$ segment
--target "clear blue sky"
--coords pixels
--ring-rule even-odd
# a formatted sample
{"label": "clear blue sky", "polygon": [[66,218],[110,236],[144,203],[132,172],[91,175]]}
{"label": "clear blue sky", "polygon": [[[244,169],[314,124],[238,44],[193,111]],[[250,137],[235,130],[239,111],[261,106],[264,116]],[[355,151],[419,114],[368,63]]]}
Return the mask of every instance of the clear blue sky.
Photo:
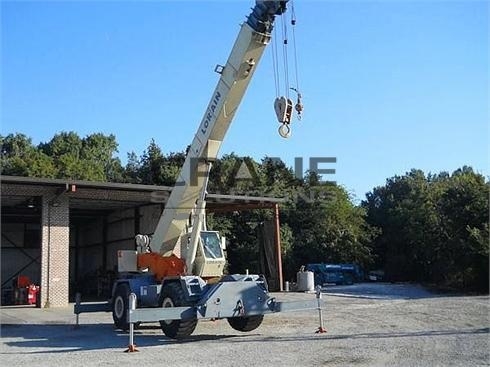
{"label": "clear blue sky", "polygon": [[[375,186],[384,184],[386,178],[418,167],[426,172],[452,171],[465,164],[489,176],[489,108],[489,2],[483,1],[296,1],[296,34],[300,87],[304,97],[305,111],[303,121],[293,124],[293,136],[287,141],[279,137],[273,106],[275,94],[270,47],[265,54],[222,147],[221,152],[249,155],[259,160],[267,155],[280,157],[292,166],[294,157],[304,157],[306,169],[308,157],[337,157],[338,163],[321,166],[336,169],[336,174],[327,178],[342,184],[360,199]],[[224,64],[243,20],[254,1],[81,1],[3,1],[1,5],[2,97],[1,134],[24,133],[36,143],[47,141],[60,131],[75,131],[82,137],[95,132],[116,134],[122,161],[131,150],[141,155],[153,137],[164,152],[182,151],[190,143],[218,79],[213,70],[216,64]]]}

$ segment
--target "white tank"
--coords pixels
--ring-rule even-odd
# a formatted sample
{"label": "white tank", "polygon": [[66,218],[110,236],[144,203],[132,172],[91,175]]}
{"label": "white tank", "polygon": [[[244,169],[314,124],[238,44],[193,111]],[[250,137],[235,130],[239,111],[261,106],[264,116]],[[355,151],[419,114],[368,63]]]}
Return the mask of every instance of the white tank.
{"label": "white tank", "polygon": [[305,292],[306,291],[314,291],[314,273],[309,271],[304,271],[300,270],[297,274],[297,290]]}

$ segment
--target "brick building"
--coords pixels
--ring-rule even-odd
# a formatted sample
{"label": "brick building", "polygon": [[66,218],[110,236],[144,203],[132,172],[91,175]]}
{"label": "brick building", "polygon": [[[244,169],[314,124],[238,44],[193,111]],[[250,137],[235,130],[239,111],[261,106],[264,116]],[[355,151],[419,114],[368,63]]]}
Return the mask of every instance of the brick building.
{"label": "brick building", "polygon": [[[2,305],[10,301],[12,283],[20,274],[29,277],[32,283],[40,285],[40,307],[66,306],[76,292],[101,298],[110,294],[110,286],[117,272],[117,250],[135,250],[134,237],[136,233],[152,233],[172,188],[160,186],[110,183],[1,176],[2,229],[1,260]],[[269,283],[273,288],[280,289],[282,284],[278,214],[280,199],[221,195],[210,195],[207,200],[209,210],[246,210],[256,208],[273,208],[277,219],[266,227],[261,263],[267,268],[263,271],[269,275]]]}

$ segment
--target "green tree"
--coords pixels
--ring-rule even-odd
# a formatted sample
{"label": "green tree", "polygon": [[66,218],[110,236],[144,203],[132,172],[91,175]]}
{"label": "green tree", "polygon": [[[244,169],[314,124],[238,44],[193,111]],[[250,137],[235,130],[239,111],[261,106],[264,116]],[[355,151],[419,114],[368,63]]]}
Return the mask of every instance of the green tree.
{"label": "green tree", "polygon": [[119,159],[113,156],[117,153],[117,143],[114,135],[106,136],[100,133],[91,134],[84,138],[80,138],[78,134],[74,132],[62,132],[57,134],[48,142],[42,143],[38,146],[38,150],[44,154],[52,158],[56,171],[56,178],[65,178],[96,181],[122,181],[123,169]]}
{"label": "green tree", "polygon": [[62,157],[67,155],[72,156],[77,159],[79,159],[83,144],[82,140],[78,135],[78,134],[72,131],[73,132],[62,132],[57,134],[48,142],[39,144],[39,149],[56,160]]}
{"label": "green tree", "polygon": [[55,178],[56,174],[55,164],[52,158],[40,151],[32,144],[32,140],[23,134],[10,134],[6,136],[0,136],[0,144],[2,148],[1,159],[1,171],[2,175],[7,175],[33,177]]}
{"label": "green tree", "polygon": [[98,176],[105,180],[113,182],[122,182],[123,170],[120,160],[115,155],[118,151],[118,144],[115,135],[111,134],[106,136],[101,133],[94,133],[82,139],[82,147],[80,153],[80,160],[84,162],[89,162],[91,167],[96,171]]}
{"label": "green tree", "polygon": [[138,166],[138,175],[142,183],[149,184],[173,186],[175,183],[185,158],[185,153],[172,153],[168,156],[164,156],[163,152],[153,139],[152,139],[147,149],[143,154],[138,164],[133,161],[132,163],[133,167]]}
{"label": "green tree", "polygon": [[446,171],[436,175],[430,174],[426,177],[421,170],[413,170],[403,176],[396,176],[387,180],[386,185],[374,189],[368,195],[362,206],[368,211],[367,222],[380,229],[381,233],[373,243],[372,250],[377,256],[376,266],[385,269],[388,277],[393,280],[405,280],[426,281],[468,289],[473,288],[488,289],[488,244],[481,240],[488,230],[488,198],[489,186],[484,177],[476,173],[469,167],[464,167],[449,175]]}
{"label": "green tree", "polygon": [[433,252],[431,247],[426,246],[426,243],[439,240],[436,230],[439,220],[434,203],[437,199],[424,173],[419,170],[413,170],[402,177],[396,176],[389,179],[384,187],[375,188],[372,193],[367,193],[367,200],[364,205],[368,212],[368,223],[381,229],[382,234],[374,244],[374,252],[379,255],[377,265],[385,269],[389,278],[393,280],[421,280],[426,278],[431,270],[433,258]]}
{"label": "green tree", "polygon": [[437,265],[439,270],[439,277],[451,285],[463,288],[471,288],[488,289],[488,258],[489,254],[488,239],[489,208],[488,197],[490,186],[482,175],[476,173],[469,167],[465,166],[461,169],[456,170],[450,178],[437,182],[443,187],[438,206],[441,219],[441,237],[440,254]]}
{"label": "green tree", "polygon": [[139,158],[136,153],[133,151],[127,154],[127,163],[125,167],[124,166],[123,179],[124,181],[130,183],[139,184],[143,181],[140,174],[141,168],[141,162]]}

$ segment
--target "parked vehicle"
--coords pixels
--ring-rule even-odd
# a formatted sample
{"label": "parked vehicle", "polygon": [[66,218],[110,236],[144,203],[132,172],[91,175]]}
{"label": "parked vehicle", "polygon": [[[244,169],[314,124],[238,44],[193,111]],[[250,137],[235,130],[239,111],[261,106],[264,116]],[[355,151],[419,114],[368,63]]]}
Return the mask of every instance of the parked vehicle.
{"label": "parked vehicle", "polygon": [[321,263],[317,264],[306,264],[306,270],[314,273],[315,286],[318,285],[322,286],[328,284],[334,284],[338,285],[347,284],[353,284],[353,277],[348,274],[349,273],[344,274],[342,267],[342,265],[334,264],[326,264]]}
{"label": "parked vehicle", "polygon": [[370,271],[368,274],[368,280],[371,281],[383,281],[384,279],[384,271],[382,270],[373,270],[375,271]]}

